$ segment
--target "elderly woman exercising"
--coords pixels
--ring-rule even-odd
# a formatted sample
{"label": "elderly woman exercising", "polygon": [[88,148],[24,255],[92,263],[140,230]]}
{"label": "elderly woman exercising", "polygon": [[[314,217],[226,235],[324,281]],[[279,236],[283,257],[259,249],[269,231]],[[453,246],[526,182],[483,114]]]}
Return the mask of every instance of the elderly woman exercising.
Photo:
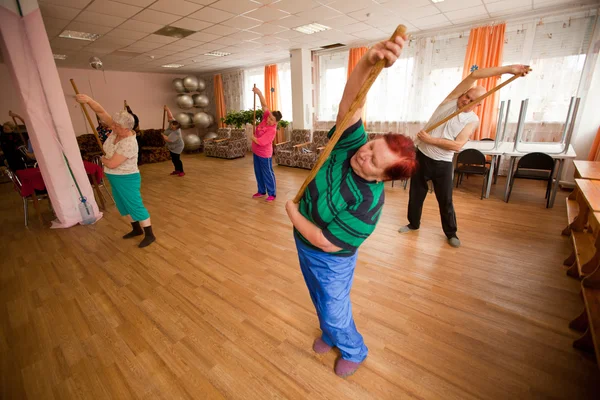
{"label": "elderly woman exercising", "polygon": [[111,117],[100,104],[84,94],[76,94],[76,100],[82,104],[88,104],[105,125],[111,128],[112,132],[103,144],[103,148],[106,154],[101,160],[104,166],[104,171],[111,185],[115,202],[121,215],[128,217],[133,229],[130,233],[123,236],[124,239],[145,235],[144,239],[139,244],[140,248],[146,247],[156,240],[153,233],[149,214],[143,203],[140,191],[141,183],[141,178],[137,164],[138,154],[138,146],[135,134],[132,130],[135,122],[133,116],[124,110],[118,111]]}
{"label": "elderly woman exercising", "polygon": [[[298,204],[291,200],[286,203],[286,210],[294,228],[294,235],[301,269],[318,317],[322,334],[313,344],[313,350],[318,353],[328,352],[335,346],[341,351],[341,357],[335,365],[335,373],[344,378],[355,372],[366,357],[368,350],[353,320],[350,294],[359,246],[374,231],[381,214],[384,201],[384,181],[411,177],[416,168],[416,151],[411,138],[398,134],[386,134],[382,138],[368,141],[361,117],[364,101],[353,113],[347,128],[314,178],[308,185]],[[341,121],[351,109],[351,105],[377,62],[383,59],[388,68],[397,60],[405,43],[406,35],[399,35],[393,40],[382,41],[371,48],[357,64],[347,82],[339,108],[336,126],[343,125]],[[330,138],[335,133],[335,127],[329,133]]]}

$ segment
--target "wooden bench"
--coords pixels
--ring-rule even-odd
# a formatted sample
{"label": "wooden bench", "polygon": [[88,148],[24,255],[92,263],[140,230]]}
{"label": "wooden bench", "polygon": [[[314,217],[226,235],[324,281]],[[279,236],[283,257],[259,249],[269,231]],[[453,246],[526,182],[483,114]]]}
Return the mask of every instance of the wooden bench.
{"label": "wooden bench", "polygon": [[[600,161],[591,161],[577,160],[573,162],[575,168],[574,177],[576,179],[600,180]],[[576,185],[575,189],[566,199],[568,222],[567,227],[563,230],[562,235],[568,236],[571,232],[572,225],[579,213],[578,195],[580,195],[580,190]]]}
{"label": "wooden bench", "polygon": [[[576,179],[576,206],[569,207],[569,202],[567,207],[568,220],[572,221],[567,228],[570,233],[573,244],[573,250],[570,256],[565,260],[563,264],[569,267],[567,274],[572,277],[576,278],[580,278],[589,274],[594,271],[600,262],[600,218],[596,218],[594,212],[600,212],[600,181],[580,179]],[[575,208],[577,209],[577,215],[573,216]]]}

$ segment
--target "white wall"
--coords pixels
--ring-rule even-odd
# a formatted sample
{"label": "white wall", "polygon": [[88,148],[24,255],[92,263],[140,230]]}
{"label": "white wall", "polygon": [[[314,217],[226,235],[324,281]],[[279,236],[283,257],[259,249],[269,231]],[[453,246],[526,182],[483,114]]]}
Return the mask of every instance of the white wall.
{"label": "white wall", "polygon": [[[176,101],[177,94],[171,85],[172,79],[185,77],[185,75],[109,71],[103,72],[90,69],[79,69],[59,68],[58,70],[67,103],[76,134],[80,135],[92,132],[79,105],[74,98],[74,92],[69,79],[74,79],[79,91],[94,97],[110,114],[123,107],[123,101],[127,100],[128,104],[139,119],[141,129],[162,129],[163,105],[168,105],[174,114],[181,111],[177,106]],[[0,64],[0,84],[3,94],[0,98],[0,121],[9,121],[8,113],[9,109],[18,113],[22,111],[17,97],[12,95],[15,89],[5,64]],[[214,100],[214,95],[211,84],[206,92],[209,99]],[[96,124],[95,114],[90,113],[93,123]]]}

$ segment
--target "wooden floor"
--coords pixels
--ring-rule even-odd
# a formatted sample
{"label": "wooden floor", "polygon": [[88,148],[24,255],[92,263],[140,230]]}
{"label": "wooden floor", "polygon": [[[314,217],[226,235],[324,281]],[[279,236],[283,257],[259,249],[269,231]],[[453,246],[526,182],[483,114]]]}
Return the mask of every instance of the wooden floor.
{"label": "wooden floor", "polygon": [[421,231],[400,235],[395,231],[405,222],[408,189],[386,187],[386,205],[377,229],[360,250],[352,296],[355,321],[370,351],[364,366],[347,381],[334,376],[335,351],[320,357],[311,351],[312,340],[319,334],[318,322],[299,269],[290,225],[284,210],[285,199],[292,198],[308,171],[275,166],[279,197],[273,205],[249,197],[256,191],[251,157],[230,161],[190,155],[183,157],[187,175],[183,178],[169,176],[171,163],[142,166],[144,200],[152,216],[157,242],[146,249],[137,249],[138,240],[120,239],[129,228],[112,204],[97,225],[60,230],[41,229],[34,217],[29,230],[23,227],[20,200],[8,184],[0,185],[0,395],[1,399],[219,399],[401,399],[506,399],[549,398],[572,399],[599,398],[599,370],[594,361],[571,348],[576,334],[568,329],[568,322],[582,310],[578,283],[565,275],[562,261],[569,253],[568,239],[559,235],[566,222],[565,193],[558,193],[555,209],[544,209],[544,184],[518,180],[509,205],[502,202],[503,180],[494,186],[490,200],[479,200],[481,178],[471,177],[454,193],[462,248],[453,250],[445,242],[434,196],[427,197]]}

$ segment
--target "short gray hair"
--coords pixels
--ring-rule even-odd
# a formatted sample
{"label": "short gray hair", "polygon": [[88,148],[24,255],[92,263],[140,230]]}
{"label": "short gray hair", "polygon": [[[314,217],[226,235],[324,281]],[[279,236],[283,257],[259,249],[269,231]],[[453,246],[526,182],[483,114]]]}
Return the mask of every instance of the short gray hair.
{"label": "short gray hair", "polygon": [[123,127],[127,129],[133,129],[135,122],[133,116],[130,114],[125,110],[121,110],[113,114],[112,118],[114,122]]}

